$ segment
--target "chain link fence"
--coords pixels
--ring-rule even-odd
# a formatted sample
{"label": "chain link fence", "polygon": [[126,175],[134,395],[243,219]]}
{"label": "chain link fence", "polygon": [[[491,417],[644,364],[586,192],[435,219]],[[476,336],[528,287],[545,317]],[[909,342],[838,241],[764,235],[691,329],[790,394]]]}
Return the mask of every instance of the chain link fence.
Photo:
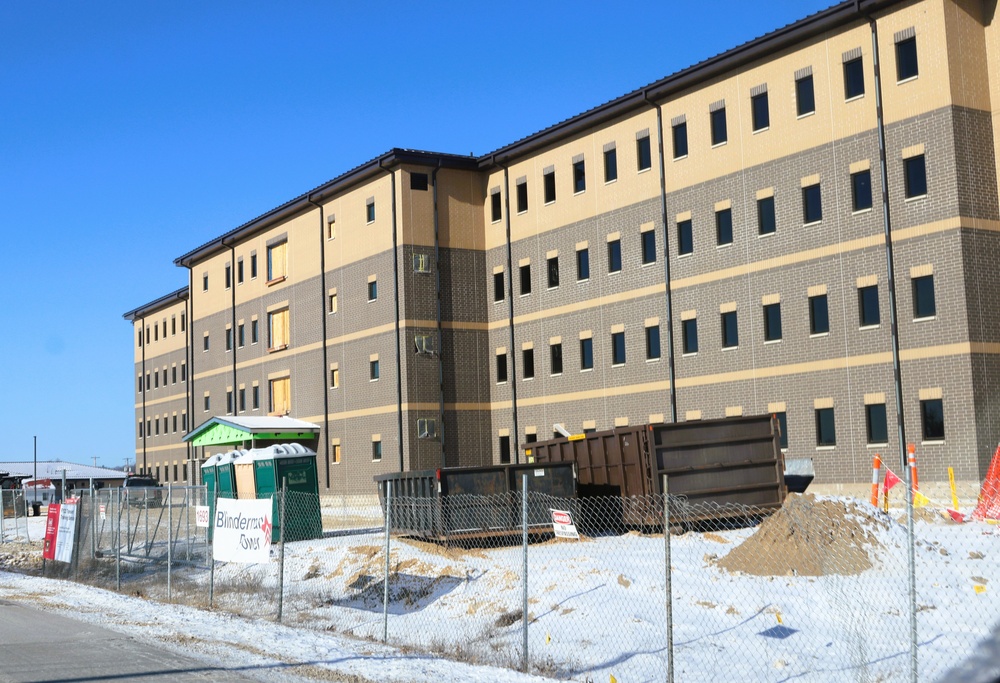
{"label": "chain link fence", "polygon": [[[903,486],[893,489],[889,508],[845,496],[790,495],[780,511],[690,503],[682,497],[564,499],[535,493],[435,498],[392,497],[350,501],[290,492],[272,499],[279,530],[266,565],[213,562],[208,529],[197,525],[196,509],[209,504],[203,487],[81,493],[74,558],[72,563],[34,562],[16,569],[79,581],[152,599],[215,609],[389,643],[442,656],[577,681],[703,680],[709,671],[732,680],[765,681],[806,680],[912,681],[946,681],[989,637],[1000,616],[1000,535],[995,524],[969,519],[959,524],[949,508],[967,516],[978,503],[971,487],[940,503],[932,485],[912,509],[911,534]],[[12,491],[4,499],[2,558],[10,547],[26,549],[39,560],[43,529]],[[977,664],[975,681],[1000,675],[996,657]],[[553,518],[566,524],[554,535]]]}

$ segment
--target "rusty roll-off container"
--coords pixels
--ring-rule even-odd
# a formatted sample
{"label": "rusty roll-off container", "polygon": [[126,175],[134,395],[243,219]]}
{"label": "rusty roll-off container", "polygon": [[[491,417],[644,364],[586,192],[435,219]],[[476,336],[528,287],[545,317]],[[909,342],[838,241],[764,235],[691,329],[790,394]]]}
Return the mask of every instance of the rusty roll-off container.
{"label": "rusty roll-off container", "polygon": [[725,516],[724,511],[712,514],[710,505],[698,507],[699,503],[751,506],[764,511],[779,509],[785,498],[784,459],[780,449],[778,422],[773,416],[765,415],[679,423],[633,426],[522,445],[526,458],[537,463],[573,462],[577,464],[580,497],[621,496],[623,521],[630,524],[657,525],[663,520],[655,510],[651,510],[639,499],[662,493],[662,476],[668,475],[669,494],[684,497],[690,505],[688,519]]}

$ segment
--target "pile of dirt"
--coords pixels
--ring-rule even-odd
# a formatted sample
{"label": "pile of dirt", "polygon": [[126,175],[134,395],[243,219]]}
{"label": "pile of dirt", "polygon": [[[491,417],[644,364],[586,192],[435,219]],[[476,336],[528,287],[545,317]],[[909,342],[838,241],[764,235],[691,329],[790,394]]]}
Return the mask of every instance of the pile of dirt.
{"label": "pile of dirt", "polygon": [[873,508],[841,500],[817,499],[812,494],[789,494],[782,508],[764,521],[754,534],[719,560],[717,565],[732,573],[739,572],[759,576],[795,576],[856,575],[872,567],[871,552],[883,548],[873,532],[880,528],[887,528],[890,523]]}
{"label": "pile of dirt", "polygon": [[37,541],[30,543],[24,543],[20,542],[0,544],[0,570],[20,572],[40,571],[42,563],[42,541]]}

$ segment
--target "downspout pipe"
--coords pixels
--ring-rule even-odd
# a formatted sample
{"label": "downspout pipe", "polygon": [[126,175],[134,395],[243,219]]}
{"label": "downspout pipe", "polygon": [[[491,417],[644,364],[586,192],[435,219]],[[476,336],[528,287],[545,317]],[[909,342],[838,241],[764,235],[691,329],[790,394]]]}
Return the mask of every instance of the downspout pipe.
{"label": "downspout pipe", "polygon": [[662,106],[649,98],[648,92],[644,91],[643,95],[646,102],[656,110],[659,166],[660,201],[661,223],[663,227],[664,244],[663,255],[665,290],[666,322],[666,339],[667,343],[670,416],[670,423],[677,423],[677,406],[675,360],[673,333],[673,323],[670,260],[671,251],[669,247],[669,230],[667,226],[667,212],[665,182],[665,162],[663,136]]}
{"label": "downspout pipe", "polygon": [[237,350],[238,346],[236,316],[236,275],[235,271],[236,265],[235,248],[234,244],[227,244],[223,241],[224,246],[229,246],[231,256],[229,270],[229,283],[231,294],[231,334],[232,370],[232,406],[234,415],[238,414],[239,408],[237,401]]}
{"label": "downspout pipe", "polygon": [[[885,253],[887,268],[890,327],[896,407],[897,431],[901,468],[905,473],[907,513],[907,533],[912,542],[914,532],[912,474],[907,458],[898,327],[897,305],[890,205],[888,191],[887,149],[881,78],[881,71],[877,23],[874,17],[868,15],[872,42],[881,185]],[[915,557],[914,543],[908,544],[910,647],[910,676],[913,683],[917,682],[917,629],[916,606]]]}
{"label": "downspout pipe", "polygon": [[504,217],[506,240],[507,272],[508,329],[509,333],[509,352],[508,356],[510,363],[508,381],[511,389],[512,405],[512,419],[513,427],[512,434],[513,464],[520,464],[520,444],[518,419],[516,358],[514,314],[513,282],[514,276],[512,261],[512,240],[510,222],[509,180],[508,166],[501,163],[493,161],[503,168],[504,180]]}
{"label": "downspout pipe", "polygon": [[143,388],[142,395],[142,427],[143,433],[142,446],[143,472],[145,472],[147,465],[147,441],[149,436],[146,427],[146,422],[147,418],[146,413],[147,395],[149,388],[146,378],[146,355],[145,351],[148,340],[145,330],[146,321],[144,315],[140,320],[141,358],[141,368],[140,383]]}
{"label": "downspout pipe", "polygon": [[[307,202],[319,209],[319,218],[320,290],[320,312],[322,343],[321,347],[322,351],[321,360],[320,376],[325,378],[329,367],[328,358],[328,324],[327,320],[328,314],[326,299],[328,289],[326,279],[325,256],[326,241],[325,234],[325,211],[323,205],[313,201],[312,196],[307,196]],[[326,487],[329,491],[331,485],[330,440],[330,426],[329,391],[324,378],[323,387],[324,443],[323,447],[325,455]]]}
{"label": "downspout pipe", "polygon": [[436,346],[438,361],[438,381],[439,397],[438,418],[440,447],[441,467],[447,467],[447,455],[445,421],[445,408],[443,358],[442,301],[440,257],[440,242],[438,193],[437,176],[443,164],[439,158],[438,164],[431,173],[433,210],[434,244],[434,261],[436,304],[436,319],[437,333]]}
{"label": "downspout pipe", "polygon": [[401,346],[399,286],[399,271],[396,200],[396,181],[394,172],[384,166],[385,158],[379,160],[378,164],[380,168],[389,174],[391,183],[391,211],[393,250],[393,262],[395,325],[395,332],[396,352],[395,356],[397,400],[397,435],[399,454],[399,471],[404,472],[403,427],[401,352]]}
{"label": "downspout pipe", "polygon": [[[188,432],[192,431],[194,426],[194,401],[195,391],[194,387],[195,375],[194,330],[194,305],[193,264],[188,266],[189,275],[188,302],[189,310],[187,324],[188,369],[187,380],[188,404]],[[189,442],[189,449],[195,448]],[[205,449],[202,445],[202,455]]]}

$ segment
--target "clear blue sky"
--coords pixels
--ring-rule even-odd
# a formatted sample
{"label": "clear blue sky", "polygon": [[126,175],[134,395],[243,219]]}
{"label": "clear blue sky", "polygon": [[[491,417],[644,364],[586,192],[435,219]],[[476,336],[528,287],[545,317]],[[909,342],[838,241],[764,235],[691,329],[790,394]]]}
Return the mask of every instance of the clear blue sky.
{"label": "clear blue sky", "polygon": [[0,352],[5,388],[0,408],[5,460],[31,459],[33,434],[39,436],[38,457],[117,466],[134,454],[132,333],[122,314],[188,283],[186,271],[173,265],[173,258],[395,146],[478,156],[830,5],[830,0],[602,2],[284,2],[56,2],[48,0],[6,0],[0,4],[0,206],[5,261]]}

